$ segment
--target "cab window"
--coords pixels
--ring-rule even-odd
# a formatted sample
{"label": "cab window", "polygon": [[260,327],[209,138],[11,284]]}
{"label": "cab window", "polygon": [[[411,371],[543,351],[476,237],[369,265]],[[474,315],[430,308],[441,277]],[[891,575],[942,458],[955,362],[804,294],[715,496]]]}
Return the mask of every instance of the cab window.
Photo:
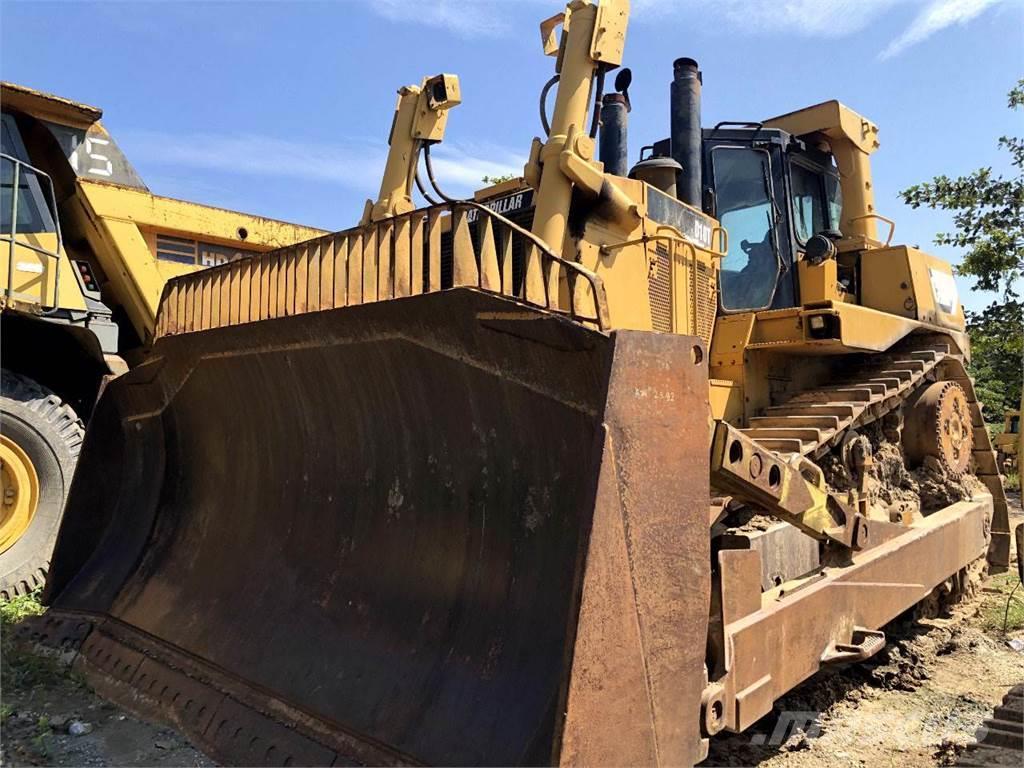
{"label": "cab window", "polygon": [[728,232],[728,252],[721,265],[719,285],[721,306],[725,311],[765,309],[771,305],[775,292],[780,269],[775,228],[775,208],[771,193],[771,167],[769,154],[763,150],[732,147],[717,147],[711,152],[716,194],[717,213],[722,225]]}
{"label": "cab window", "polygon": [[792,204],[794,217],[794,231],[798,242],[802,245],[812,236],[829,228],[827,212],[824,205],[823,176],[794,162],[791,167]]}
{"label": "cab window", "polygon": [[824,177],[825,183],[826,195],[829,211],[830,229],[841,232],[842,196],[840,182],[838,176],[832,173],[826,173]]}
{"label": "cab window", "polygon": [[[22,164],[19,171],[17,203],[17,233],[40,233],[55,232],[56,229],[47,196],[43,193],[50,190],[49,179],[35,172],[28,165]],[[28,157],[12,116],[5,114],[0,121],[0,150],[3,156],[0,160],[0,232],[9,235],[12,231],[12,215],[14,199],[15,160],[28,164]]]}

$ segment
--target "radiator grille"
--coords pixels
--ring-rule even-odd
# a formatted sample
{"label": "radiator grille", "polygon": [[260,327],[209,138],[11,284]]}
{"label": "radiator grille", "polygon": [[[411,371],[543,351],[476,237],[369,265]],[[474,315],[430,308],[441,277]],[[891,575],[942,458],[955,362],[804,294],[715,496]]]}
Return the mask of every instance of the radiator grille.
{"label": "radiator grille", "polygon": [[[525,247],[521,237],[512,237],[512,244],[512,278],[513,286],[512,295],[521,295],[523,287]],[[441,243],[440,277],[442,290],[453,286],[452,236],[450,231],[442,234]],[[527,230],[532,228],[535,207],[531,206],[504,214],[505,218]],[[480,230],[475,219],[469,226],[475,249],[480,249]],[[496,244],[500,249],[504,243],[503,237],[511,237],[507,231],[502,234],[495,232]]]}
{"label": "radiator grille", "polygon": [[691,332],[702,338],[706,345],[710,345],[717,308],[716,279],[716,273],[706,264],[699,260],[695,260],[690,270],[690,303],[692,315],[692,321]]}
{"label": "radiator grille", "polygon": [[655,273],[648,277],[648,286],[652,328],[657,331],[664,332],[673,332],[671,277],[672,263],[667,246],[659,242],[656,248],[657,268]]}

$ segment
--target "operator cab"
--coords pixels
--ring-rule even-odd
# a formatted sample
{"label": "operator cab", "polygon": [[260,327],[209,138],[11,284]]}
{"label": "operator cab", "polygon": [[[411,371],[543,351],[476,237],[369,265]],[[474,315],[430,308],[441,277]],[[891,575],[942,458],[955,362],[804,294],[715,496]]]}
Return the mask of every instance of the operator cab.
{"label": "operator cab", "polygon": [[[3,112],[0,116],[0,215],[0,231],[6,237],[13,237],[17,234],[57,233],[52,187],[47,176],[33,167],[19,130],[12,115]],[[15,193],[15,180],[17,176],[17,193]],[[13,218],[16,214],[16,227]]]}
{"label": "operator cab", "polygon": [[[723,123],[702,131],[702,183],[704,212],[717,218],[728,233],[728,251],[722,261],[719,276],[719,311],[724,314],[793,307],[799,303],[796,264],[814,234],[838,239],[842,202],[838,170],[831,155],[808,145],[783,130],[752,124]],[[670,156],[669,139],[654,144],[654,156]]]}

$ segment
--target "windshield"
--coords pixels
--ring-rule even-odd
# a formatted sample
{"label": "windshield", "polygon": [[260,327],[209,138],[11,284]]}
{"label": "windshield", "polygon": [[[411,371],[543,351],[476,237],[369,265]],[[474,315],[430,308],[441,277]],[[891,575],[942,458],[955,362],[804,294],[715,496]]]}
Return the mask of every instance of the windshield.
{"label": "windshield", "polygon": [[802,245],[812,236],[828,228],[822,175],[794,162],[791,166],[792,190],[792,200],[794,216],[794,229],[798,242]]}
{"label": "windshield", "polygon": [[781,265],[775,247],[774,226],[774,207],[770,192],[771,174],[769,154],[762,150],[718,146],[712,153],[718,217],[728,233],[729,248],[720,268],[720,293],[722,308],[726,310],[761,309],[771,306]]}
{"label": "windshield", "polygon": [[[56,228],[44,192],[44,186],[48,187],[48,178],[40,179],[34,171],[23,164],[19,170],[16,230],[18,234],[55,232]],[[0,233],[10,235],[12,231],[12,215],[14,200],[14,181],[15,161],[7,157],[0,159]],[[0,148],[4,154],[26,163],[28,159],[16,127],[10,115],[3,115],[0,124]]]}

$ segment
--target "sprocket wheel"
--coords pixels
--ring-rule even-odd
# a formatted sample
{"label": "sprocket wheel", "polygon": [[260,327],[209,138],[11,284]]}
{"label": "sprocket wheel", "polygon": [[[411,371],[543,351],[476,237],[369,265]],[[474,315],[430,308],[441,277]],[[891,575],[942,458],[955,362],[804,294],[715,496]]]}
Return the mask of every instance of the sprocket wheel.
{"label": "sprocket wheel", "polygon": [[973,443],[972,419],[966,394],[960,385],[952,381],[940,381],[929,385],[905,411],[905,426],[903,432],[904,449],[911,462],[916,465],[922,464],[927,456],[933,456],[949,474],[958,477],[968,471]]}

